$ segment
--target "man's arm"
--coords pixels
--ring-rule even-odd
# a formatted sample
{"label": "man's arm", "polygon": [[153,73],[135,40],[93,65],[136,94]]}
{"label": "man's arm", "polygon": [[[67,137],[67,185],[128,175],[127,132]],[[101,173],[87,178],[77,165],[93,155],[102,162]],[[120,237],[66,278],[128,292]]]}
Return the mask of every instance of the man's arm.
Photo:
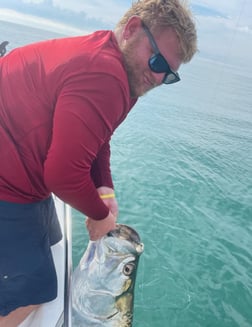
{"label": "man's arm", "polygon": [[112,189],[114,188],[112,179],[111,175],[110,162],[110,146],[109,141],[111,140],[108,140],[108,141],[104,143],[99,152],[95,160],[93,161],[91,169],[91,176],[96,188],[98,188],[102,186],[106,186]]}

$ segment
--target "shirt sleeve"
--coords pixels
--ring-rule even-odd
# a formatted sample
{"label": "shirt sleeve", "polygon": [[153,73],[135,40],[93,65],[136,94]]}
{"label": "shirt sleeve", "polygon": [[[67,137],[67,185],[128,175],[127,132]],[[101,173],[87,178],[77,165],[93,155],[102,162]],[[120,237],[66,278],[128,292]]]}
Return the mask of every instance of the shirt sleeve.
{"label": "shirt sleeve", "polygon": [[[100,198],[95,187],[105,180],[109,181],[111,177],[109,170],[109,140],[114,130],[122,120],[125,113],[124,102],[125,104],[124,93],[119,83],[112,76],[104,74],[100,76],[84,74],[87,80],[83,80],[83,77],[75,78],[67,83],[61,91],[57,101],[54,116],[52,141],[48,153],[44,166],[44,179],[46,184],[50,191],[54,193],[64,201],[91,218],[99,220],[104,218],[108,215],[109,211]],[[99,174],[104,168],[108,173]]]}
{"label": "shirt sleeve", "polygon": [[110,146],[109,142],[105,142],[98,154],[92,165],[91,172],[92,179],[96,187],[97,188],[102,186],[106,186],[112,188],[114,188],[111,174],[110,163]]}

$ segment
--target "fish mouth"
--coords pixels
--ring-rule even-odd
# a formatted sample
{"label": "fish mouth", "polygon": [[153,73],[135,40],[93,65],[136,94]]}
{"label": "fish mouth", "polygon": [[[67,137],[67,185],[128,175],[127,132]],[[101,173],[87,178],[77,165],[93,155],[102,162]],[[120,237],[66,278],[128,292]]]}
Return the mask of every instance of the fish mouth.
{"label": "fish mouth", "polygon": [[141,241],[139,234],[131,227],[127,225],[121,224],[116,224],[116,228],[108,233],[107,234],[108,237],[115,237],[128,241],[133,244],[134,244],[135,247],[137,252],[140,254],[143,252],[144,246],[142,242]]}

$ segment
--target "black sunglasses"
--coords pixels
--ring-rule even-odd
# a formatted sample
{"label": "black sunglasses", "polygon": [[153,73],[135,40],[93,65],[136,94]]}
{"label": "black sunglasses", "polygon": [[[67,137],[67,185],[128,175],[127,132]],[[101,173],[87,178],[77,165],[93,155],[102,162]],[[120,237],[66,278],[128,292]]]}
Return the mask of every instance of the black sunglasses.
{"label": "black sunglasses", "polygon": [[167,84],[171,84],[180,81],[180,78],[178,73],[173,71],[164,57],[160,52],[152,34],[151,33],[148,27],[143,23],[142,24],[143,28],[149,40],[151,45],[154,52],[154,55],[152,55],[148,62],[150,68],[153,72],[158,73],[166,73],[162,82],[162,83]]}

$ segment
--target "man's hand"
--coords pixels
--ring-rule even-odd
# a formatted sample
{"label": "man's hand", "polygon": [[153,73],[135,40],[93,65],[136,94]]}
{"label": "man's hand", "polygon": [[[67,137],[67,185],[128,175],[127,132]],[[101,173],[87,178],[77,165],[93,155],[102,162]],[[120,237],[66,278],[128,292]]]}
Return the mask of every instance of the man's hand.
{"label": "man's hand", "polygon": [[100,220],[95,220],[91,218],[87,218],[86,221],[86,226],[89,233],[90,240],[94,240],[94,241],[100,238],[105,235],[110,231],[116,228],[116,216],[115,216],[110,212],[108,216],[104,219]]}
{"label": "man's hand", "polygon": [[[97,188],[97,191],[100,196],[106,196],[102,199],[102,200],[107,207],[108,207],[110,211],[108,216],[104,219],[100,220],[95,220],[91,218],[87,218],[86,222],[86,226],[89,233],[90,240],[96,240],[107,234],[111,230],[115,229],[116,225],[116,221],[118,214],[118,205],[116,200],[114,196],[114,190],[111,188],[104,186]],[[107,195],[109,196],[107,198],[106,195]]]}

